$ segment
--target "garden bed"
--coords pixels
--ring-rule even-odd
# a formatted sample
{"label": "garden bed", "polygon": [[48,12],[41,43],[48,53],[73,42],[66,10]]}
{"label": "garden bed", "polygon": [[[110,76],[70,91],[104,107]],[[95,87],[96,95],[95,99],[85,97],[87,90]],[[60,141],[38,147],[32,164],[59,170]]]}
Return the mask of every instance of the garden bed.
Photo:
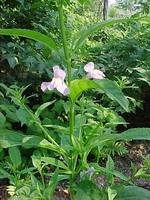
{"label": "garden bed", "polygon": [[[144,161],[143,157],[150,153],[150,147],[149,149],[150,143],[150,141],[133,141],[129,143],[126,143],[129,153],[126,155],[116,155],[114,158],[115,166],[116,170],[120,171],[121,172],[128,177],[130,177],[132,174],[131,166],[131,162],[138,168],[140,168],[144,166]],[[55,195],[54,200],[69,200],[69,196],[67,193],[67,184],[64,182],[59,185],[55,193]],[[6,189],[8,182],[5,178],[0,184],[0,200],[6,200],[8,199],[8,195]],[[150,190],[150,183],[149,179],[139,178],[134,181],[134,184],[137,186]],[[100,188],[104,188],[106,185],[106,180],[104,176],[98,176],[96,180],[95,180]],[[116,184],[121,182],[120,181],[117,177],[115,180]],[[148,172],[150,175],[150,170]]]}

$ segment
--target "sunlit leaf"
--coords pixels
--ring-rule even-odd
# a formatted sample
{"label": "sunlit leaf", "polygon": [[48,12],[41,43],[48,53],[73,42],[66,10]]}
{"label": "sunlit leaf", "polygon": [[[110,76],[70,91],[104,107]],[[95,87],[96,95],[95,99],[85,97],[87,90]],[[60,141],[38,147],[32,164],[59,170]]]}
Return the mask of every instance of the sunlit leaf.
{"label": "sunlit leaf", "polygon": [[41,157],[41,161],[47,163],[45,164],[50,164],[58,167],[64,169],[68,169],[66,165],[61,161],[55,158],[49,157]]}
{"label": "sunlit leaf", "polygon": [[108,188],[107,192],[108,190],[108,200],[114,200],[114,199],[117,194],[116,190],[114,190],[109,187]]}

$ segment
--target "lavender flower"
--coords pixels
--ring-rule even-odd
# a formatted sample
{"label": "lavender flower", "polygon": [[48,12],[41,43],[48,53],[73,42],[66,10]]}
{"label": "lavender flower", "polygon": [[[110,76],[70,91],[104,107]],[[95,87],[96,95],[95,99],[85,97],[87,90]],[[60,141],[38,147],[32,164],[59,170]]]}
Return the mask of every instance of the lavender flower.
{"label": "lavender flower", "polygon": [[103,79],[105,76],[105,74],[101,71],[97,69],[94,69],[94,63],[92,62],[87,63],[84,67],[84,70],[89,73],[87,73],[87,78],[92,79],[90,78],[97,79]]}
{"label": "lavender flower", "polygon": [[60,66],[55,66],[53,67],[54,75],[54,76],[51,82],[43,82],[41,85],[41,90],[44,91],[48,89],[48,90],[52,90],[56,88],[58,91],[64,95],[70,94],[69,93],[69,89],[65,83],[64,80],[66,76],[66,73],[62,70],[58,67]]}

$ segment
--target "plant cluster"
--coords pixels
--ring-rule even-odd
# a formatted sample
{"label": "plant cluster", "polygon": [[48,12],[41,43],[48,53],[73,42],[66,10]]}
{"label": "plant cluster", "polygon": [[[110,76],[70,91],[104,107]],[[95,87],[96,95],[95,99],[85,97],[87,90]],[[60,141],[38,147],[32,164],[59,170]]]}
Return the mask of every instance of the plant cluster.
{"label": "plant cluster", "polygon": [[[133,185],[133,180],[140,177],[150,178],[150,176],[147,172],[149,165],[149,156],[145,157],[145,166],[139,170],[132,163],[133,176],[127,177],[123,174],[115,169],[112,157],[116,152],[122,154],[128,152],[123,145],[125,141],[136,140],[150,140],[150,128],[140,128],[130,129],[118,134],[117,129],[118,124],[126,125],[125,120],[119,115],[121,111],[129,112],[130,108],[129,103],[130,96],[125,96],[121,90],[128,89],[124,80],[128,80],[130,68],[126,65],[123,56],[129,56],[121,52],[116,52],[117,44],[116,39],[112,37],[109,44],[104,45],[106,53],[103,58],[90,49],[88,45],[92,42],[94,33],[108,26],[115,26],[119,23],[124,28],[126,23],[135,23],[138,19],[119,19],[108,21],[95,23],[72,33],[67,25],[65,10],[70,8],[71,4],[70,0],[52,0],[50,5],[55,5],[51,10],[57,12],[57,19],[59,23],[57,35],[50,34],[46,30],[44,33],[25,28],[21,29],[14,28],[10,29],[3,27],[0,31],[1,36],[14,36],[14,43],[8,43],[10,54],[9,56],[4,53],[3,57],[7,59],[11,67],[16,67],[15,63],[18,58],[10,59],[11,49],[15,50],[18,57],[25,56],[21,60],[25,66],[29,56],[33,56],[27,66],[27,70],[30,62],[35,61],[33,65],[38,67],[33,70],[39,71],[38,66],[43,62],[42,70],[40,70],[40,78],[41,82],[38,81],[35,92],[29,90],[30,86],[15,84],[7,85],[4,81],[0,83],[0,157],[1,161],[0,168],[0,178],[8,178],[9,182],[8,191],[10,195],[10,200],[14,200],[22,198],[25,200],[34,199],[44,200],[49,199],[53,199],[54,192],[59,182],[63,180],[68,180],[68,192],[72,200],[89,199],[102,199],[115,200],[131,198],[144,199],[150,199],[150,191],[144,189]],[[100,174],[105,174],[107,182],[107,187],[100,189],[95,183],[94,178]],[[134,48],[136,53],[138,48],[134,40],[131,47],[125,43],[130,39],[127,32],[125,39],[124,46],[129,49]],[[134,54],[128,61],[133,71],[143,58],[141,53],[141,60],[135,59],[136,63],[132,65]],[[19,48],[27,40],[25,38],[31,39],[37,42],[30,41],[28,47]],[[100,61],[108,59],[115,67],[112,71],[110,66]],[[103,158],[107,159],[106,166],[102,167],[99,161]],[[121,178],[122,183],[116,185],[114,181],[115,177]],[[108,53],[109,45],[116,45],[115,49],[111,48],[112,52],[106,57]],[[18,37],[23,38],[22,43],[17,46]],[[114,79],[117,69],[119,71],[117,81]],[[107,71],[100,70],[101,66],[101,62]],[[30,52],[26,56],[25,52],[29,47]],[[54,69],[45,69],[48,64]],[[126,77],[126,79],[121,79],[122,72]],[[90,160],[90,155],[94,156],[94,161]],[[141,44],[148,45],[142,39]],[[90,53],[84,52],[87,47]],[[39,2],[36,6],[41,5],[43,1]],[[47,73],[43,78],[41,73]],[[23,5],[25,1],[18,1]],[[124,42],[120,36],[120,43]],[[83,5],[84,1],[78,0]],[[132,54],[133,50],[126,53]],[[118,67],[119,59],[121,64]],[[86,40],[88,44],[85,47]],[[104,41],[100,41],[102,45]]]}

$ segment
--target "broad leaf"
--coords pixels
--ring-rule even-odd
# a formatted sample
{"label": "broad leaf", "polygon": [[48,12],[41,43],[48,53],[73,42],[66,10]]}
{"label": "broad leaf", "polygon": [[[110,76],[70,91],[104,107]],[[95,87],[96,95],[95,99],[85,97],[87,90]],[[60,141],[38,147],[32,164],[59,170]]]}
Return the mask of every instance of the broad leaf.
{"label": "broad leaf", "polygon": [[75,101],[82,92],[87,90],[88,89],[100,89],[98,90],[102,93],[106,93],[111,99],[117,101],[127,112],[128,110],[128,101],[123,94],[116,84],[112,81],[108,79],[102,79],[98,81],[95,81],[87,79],[83,79],[79,80],[75,80],[71,82],[70,89],[70,97],[73,102],[75,102]]}
{"label": "broad leaf", "polygon": [[9,152],[9,156],[13,164],[15,170],[16,169],[20,166],[20,165],[22,161],[21,160],[21,154],[18,147],[9,147],[8,152]]}
{"label": "broad leaf", "polygon": [[31,120],[29,115],[26,110],[20,108],[20,110],[19,108],[16,112],[16,114],[18,118],[21,123],[21,126],[25,124],[28,126],[29,126],[30,120]]}
{"label": "broad leaf", "polygon": [[64,59],[64,56],[59,52],[57,47],[54,41],[49,37],[43,34],[36,31],[25,29],[0,29],[0,35],[8,35],[12,36],[12,35],[24,37],[35,40],[36,41],[40,42],[46,46],[47,46],[56,53],[62,58]]}
{"label": "broad leaf", "polygon": [[106,197],[104,192],[98,188],[98,186],[91,181],[89,180],[85,180],[81,181],[77,187],[77,191],[76,198],[74,199],[79,200],[99,200],[97,199],[103,200],[107,200],[107,197]]}
{"label": "broad leaf", "polygon": [[136,186],[124,186],[116,189],[117,193],[117,195],[115,199],[113,200],[149,200],[150,198],[150,191],[147,190]]}

